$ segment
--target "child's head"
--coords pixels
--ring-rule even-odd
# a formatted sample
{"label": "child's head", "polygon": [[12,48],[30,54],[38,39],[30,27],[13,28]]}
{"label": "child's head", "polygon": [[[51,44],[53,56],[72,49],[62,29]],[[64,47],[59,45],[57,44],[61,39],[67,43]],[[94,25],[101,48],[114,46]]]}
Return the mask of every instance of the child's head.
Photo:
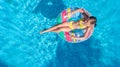
{"label": "child's head", "polygon": [[89,23],[96,26],[97,18],[93,16],[90,16],[88,22],[91,22]]}

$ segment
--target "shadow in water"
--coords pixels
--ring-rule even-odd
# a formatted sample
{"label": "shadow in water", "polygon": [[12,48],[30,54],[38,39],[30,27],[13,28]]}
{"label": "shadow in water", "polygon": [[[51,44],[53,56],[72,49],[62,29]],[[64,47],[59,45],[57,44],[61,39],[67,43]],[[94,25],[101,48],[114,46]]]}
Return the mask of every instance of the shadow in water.
{"label": "shadow in water", "polygon": [[0,67],[8,67],[8,65],[7,65],[2,61],[0,59]]}
{"label": "shadow in water", "polygon": [[35,9],[34,12],[37,13],[41,12],[41,14],[45,17],[50,18],[48,19],[56,18],[61,11],[65,8],[65,6],[62,1],[62,0],[57,1],[59,0],[41,0],[38,5]]}
{"label": "shadow in water", "polygon": [[70,43],[66,42],[65,41],[64,45],[61,45],[59,42],[56,52],[56,57],[54,61],[55,67],[88,67],[87,65],[91,66],[92,67],[96,64],[100,63],[99,62],[100,57],[101,53],[100,46],[99,47],[100,42],[99,40],[93,37],[91,37],[91,38],[84,42],[75,44]]}

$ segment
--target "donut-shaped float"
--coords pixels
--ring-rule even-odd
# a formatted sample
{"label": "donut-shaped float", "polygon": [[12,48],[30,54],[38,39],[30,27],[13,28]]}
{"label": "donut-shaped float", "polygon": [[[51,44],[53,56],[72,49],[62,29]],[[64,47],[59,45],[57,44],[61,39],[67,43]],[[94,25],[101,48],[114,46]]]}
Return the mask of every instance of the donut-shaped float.
{"label": "donut-shaped float", "polygon": [[[57,34],[60,36],[60,37],[68,42],[75,43],[81,42],[86,40],[92,35],[93,31],[90,32],[86,39],[82,40],[77,40],[71,36],[79,37],[83,37],[86,31],[86,29],[76,29],[74,30],[73,30],[69,32],[64,32],[62,31]],[[62,11],[58,16],[56,20],[57,24],[68,22],[73,21],[77,21],[83,18],[83,15],[79,12],[76,13],[71,16],[66,17],[66,14],[73,11],[77,9],[81,9],[80,8],[74,7],[70,8],[69,8]]]}

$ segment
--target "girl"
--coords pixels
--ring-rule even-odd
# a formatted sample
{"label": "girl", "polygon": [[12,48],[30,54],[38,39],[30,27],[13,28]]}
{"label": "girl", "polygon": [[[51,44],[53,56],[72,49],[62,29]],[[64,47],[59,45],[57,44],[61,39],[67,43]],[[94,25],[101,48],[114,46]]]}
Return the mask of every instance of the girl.
{"label": "girl", "polygon": [[74,11],[72,11],[72,12],[67,14],[67,17],[69,15],[70,16],[75,13],[78,12],[80,12],[83,16],[82,20],[80,20],[76,22],[73,21],[69,22],[62,23],[58,25],[48,29],[40,32],[40,34],[42,34],[48,32],[54,32],[59,33],[61,31],[68,32],[75,29],[86,29],[86,31],[83,37],[78,37],[80,38],[74,37],[74,38],[78,40],[83,40],[87,38],[88,34],[92,31],[93,31],[95,24],[96,26],[96,21],[97,21],[96,17],[92,16],[89,15],[88,12],[87,12],[83,9],[78,9]]}

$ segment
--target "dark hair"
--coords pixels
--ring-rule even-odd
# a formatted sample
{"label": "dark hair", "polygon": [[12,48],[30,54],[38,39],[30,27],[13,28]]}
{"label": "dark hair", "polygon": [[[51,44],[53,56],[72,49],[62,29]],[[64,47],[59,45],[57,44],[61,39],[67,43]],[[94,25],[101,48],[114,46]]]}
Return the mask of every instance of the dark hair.
{"label": "dark hair", "polygon": [[88,17],[91,19],[93,19],[95,20],[91,22],[91,24],[95,24],[95,27],[97,25],[96,22],[97,22],[97,18],[93,16]]}

